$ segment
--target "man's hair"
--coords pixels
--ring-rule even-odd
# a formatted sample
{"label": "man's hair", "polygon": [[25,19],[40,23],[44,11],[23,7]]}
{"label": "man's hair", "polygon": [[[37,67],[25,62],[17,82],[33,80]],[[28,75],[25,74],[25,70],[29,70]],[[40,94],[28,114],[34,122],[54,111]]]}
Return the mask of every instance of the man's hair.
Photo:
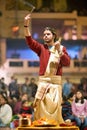
{"label": "man's hair", "polygon": [[0,94],[4,100],[8,103],[8,98],[5,92],[1,92]]}
{"label": "man's hair", "polygon": [[47,30],[51,31],[51,33],[55,36],[54,41],[55,42],[58,40],[56,30],[53,28],[49,27],[45,27],[44,31]]}

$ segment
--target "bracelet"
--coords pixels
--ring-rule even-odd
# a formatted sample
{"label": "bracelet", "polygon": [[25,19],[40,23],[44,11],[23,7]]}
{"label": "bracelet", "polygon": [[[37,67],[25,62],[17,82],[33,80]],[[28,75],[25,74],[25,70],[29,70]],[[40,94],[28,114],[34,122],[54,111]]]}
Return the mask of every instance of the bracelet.
{"label": "bracelet", "polygon": [[29,27],[26,25],[24,25],[24,27]]}

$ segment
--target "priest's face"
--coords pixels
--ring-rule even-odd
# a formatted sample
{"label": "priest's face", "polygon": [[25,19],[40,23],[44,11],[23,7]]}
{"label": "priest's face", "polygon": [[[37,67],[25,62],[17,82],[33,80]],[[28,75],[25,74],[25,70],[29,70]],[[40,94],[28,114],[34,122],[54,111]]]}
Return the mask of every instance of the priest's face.
{"label": "priest's face", "polygon": [[49,46],[54,42],[54,36],[50,30],[45,30],[43,34],[43,39],[45,43]]}

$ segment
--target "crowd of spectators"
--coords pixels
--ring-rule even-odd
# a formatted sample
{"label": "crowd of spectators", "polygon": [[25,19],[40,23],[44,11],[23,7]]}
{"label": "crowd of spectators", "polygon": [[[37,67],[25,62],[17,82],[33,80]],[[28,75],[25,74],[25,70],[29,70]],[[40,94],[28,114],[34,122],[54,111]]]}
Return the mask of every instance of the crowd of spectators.
{"label": "crowd of spectators", "polygon": [[[31,115],[31,119],[33,122],[34,118],[34,114],[33,103],[37,89],[37,83],[35,82],[35,78],[28,79],[30,78],[26,77],[24,83],[20,84],[19,85],[17,79],[13,76],[12,75],[10,83],[7,85],[5,82],[5,80],[3,76],[0,80],[0,128],[1,126],[5,126],[7,125],[15,119],[14,117],[16,117],[16,120],[19,120],[21,114],[29,114]],[[84,78],[81,78],[80,83],[76,85],[73,83],[71,83],[69,78],[66,78],[66,82],[62,85],[63,91],[62,90],[63,101],[61,105],[62,107],[62,115],[65,122],[70,121],[72,122],[75,121],[77,126],[81,127],[79,128],[81,129],[86,126],[87,128],[87,117],[85,113],[86,112],[87,114],[87,79],[86,77],[82,77]],[[78,111],[79,112],[76,112],[77,108],[79,108]],[[80,106],[81,108],[78,107]],[[80,117],[81,115],[81,119]],[[8,119],[9,117],[9,121]],[[81,96],[78,96],[79,95]]]}
{"label": "crowd of spectators", "polygon": [[[34,118],[34,111],[32,106],[34,99],[37,89],[37,84],[35,82],[35,78],[31,78],[30,81],[28,77],[26,77],[24,83],[22,84],[18,84],[17,78],[16,80],[12,75],[10,83],[7,86],[5,83],[5,79],[3,76],[0,80],[0,127],[6,126],[11,124],[9,123],[13,121],[13,120],[17,120],[18,121],[21,115],[22,117],[22,114],[28,114],[30,115],[32,121]],[[9,117],[9,121],[8,119]]]}
{"label": "crowd of spectators", "polygon": [[62,100],[63,98],[62,105],[62,114],[63,118],[65,121],[66,122],[75,122],[76,124],[80,129],[80,130],[84,130],[84,128],[87,128],[87,79],[86,77],[82,77],[84,78],[81,78],[80,82],[76,87],[76,85],[71,83],[69,78],[66,78],[66,82],[63,85],[63,89],[62,93],[63,97]]}

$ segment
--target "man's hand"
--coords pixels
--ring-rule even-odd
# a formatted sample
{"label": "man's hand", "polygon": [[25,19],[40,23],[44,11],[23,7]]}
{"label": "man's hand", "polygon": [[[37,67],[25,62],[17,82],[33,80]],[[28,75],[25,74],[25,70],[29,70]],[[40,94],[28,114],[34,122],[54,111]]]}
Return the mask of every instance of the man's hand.
{"label": "man's hand", "polygon": [[58,50],[59,52],[60,48],[60,42],[58,41],[56,41],[54,45],[56,50]]}
{"label": "man's hand", "polygon": [[29,26],[30,18],[31,20],[30,14],[29,14],[25,16],[24,21],[24,26]]}
{"label": "man's hand", "polygon": [[59,51],[58,52],[60,51],[61,40],[61,36],[59,39],[59,40],[54,43],[55,49]]}

